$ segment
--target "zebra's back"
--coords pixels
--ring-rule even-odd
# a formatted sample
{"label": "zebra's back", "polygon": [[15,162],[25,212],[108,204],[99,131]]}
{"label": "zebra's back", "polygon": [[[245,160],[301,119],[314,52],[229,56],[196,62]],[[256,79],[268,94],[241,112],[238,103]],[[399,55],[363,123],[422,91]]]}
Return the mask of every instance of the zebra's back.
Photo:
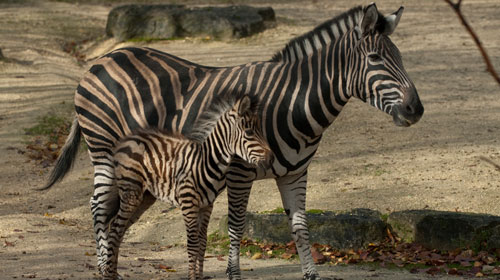
{"label": "zebra's back", "polygon": [[[174,133],[180,132],[185,133],[191,129],[191,125],[211,102],[214,97],[213,93],[229,92],[233,89],[234,85],[227,84],[228,80],[223,79],[237,74],[238,70],[231,67],[212,67],[202,66],[157,50],[146,48],[126,48],[116,50],[98,59],[83,78],[77,88],[75,98],[75,105],[79,120],[87,139],[91,140],[88,147],[92,150],[93,146],[104,146],[109,149],[120,139],[138,129],[153,128],[161,129]],[[226,84],[211,85],[215,79],[226,80]]]}

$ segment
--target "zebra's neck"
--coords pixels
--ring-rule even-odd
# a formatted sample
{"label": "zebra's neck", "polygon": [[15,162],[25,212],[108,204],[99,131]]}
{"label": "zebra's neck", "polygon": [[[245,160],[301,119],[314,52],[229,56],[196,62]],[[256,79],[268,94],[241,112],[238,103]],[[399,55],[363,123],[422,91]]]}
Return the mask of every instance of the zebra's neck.
{"label": "zebra's neck", "polygon": [[[280,119],[277,123],[285,121],[285,116],[289,128],[290,138],[301,138],[306,141],[305,146],[312,145],[318,142],[319,138],[329,125],[333,122],[352,95],[354,89],[350,85],[352,79],[348,78],[352,74],[349,55],[349,48],[357,32],[356,28],[362,17],[362,7],[357,7],[319,26],[312,31],[291,41],[288,45],[270,61],[280,65],[280,75],[277,79],[284,89],[280,91],[279,85],[276,90],[272,91],[274,96],[264,96],[263,100],[270,98],[276,98],[276,102],[269,102],[273,104],[279,104],[280,108],[269,108],[264,113],[264,118]],[[297,151],[301,148],[296,144]]]}

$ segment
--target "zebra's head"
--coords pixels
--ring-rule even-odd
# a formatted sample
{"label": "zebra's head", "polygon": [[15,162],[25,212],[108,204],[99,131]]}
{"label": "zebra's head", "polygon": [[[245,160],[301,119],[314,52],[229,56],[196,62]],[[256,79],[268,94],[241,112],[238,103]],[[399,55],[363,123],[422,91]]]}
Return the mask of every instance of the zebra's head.
{"label": "zebra's head", "polygon": [[403,66],[401,55],[398,49],[389,37],[394,31],[397,26],[403,12],[402,6],[396,12],[384,17],[377,9],[376,5],[372,3],[363,9],[362,18],[358,26],[353,29],[352,35],[355,42],[355,46],[350,54],[351,67],[359,72],[351,74],[352,80],[358,80],[352,86],[353,94],[362,100],[392,116],[394,123],[398,126],[409,126],[419,121],[423,114],[424,110],[415,87]]}
{"label": "zebra's head", "polygon": [[260,167],[266,169],[270,168],[274,160],[274,156],[263,136],[258,119],[255,113],[257,111],[249,96],[245,95],[235,103],[231,111],[235,121],[232,130],[232,141],[234,154],[249,163]]}

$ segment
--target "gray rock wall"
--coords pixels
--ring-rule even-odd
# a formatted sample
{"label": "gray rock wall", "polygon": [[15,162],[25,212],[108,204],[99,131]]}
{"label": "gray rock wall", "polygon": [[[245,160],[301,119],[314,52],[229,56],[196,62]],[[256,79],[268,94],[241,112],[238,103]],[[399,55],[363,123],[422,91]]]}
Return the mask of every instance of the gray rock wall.
{"label": "gray rock wall", "polygon": [[272,26],[275,21],[274,11],[271,7],[260,8],[245,6],[211,7],[197,8],[188,8],[182,5],[123,5],[115,8],[109,13],[106,28],[106,34],[121,41],[137,38],[142,39],[163,39],[183,37],[207,37],[219,39],[242,38],[262,31],[267,27]]}
{"label": "gray rock wall", "polygon": [[[379,212],[367,209],[356,209],[349,212],[338,212],[326,211],[322,213],[308,213],[307,217],[310,234],[310,242],[330,245],[335,248],[343,249],[358,248],[362,248],[373,242],[382,242],[386,236],[386,224],[381,220]],[[286,243],[291,241],[291,237],[288,225],[288,217],[284,214],[269,214],[247,213],[247,226],[244,234],[247,238],[275,243]],[[227,233],[227,215],[220,221],[220,232]]]}
{"label": "gray rock wall", "polygon": [[[387,226],[406,242],[414,242],[431,249],[448,250],[463,248],[478,250],[490,250],[500,248],[500,217],[491,215],[427,210],[410,210],[390,213],[385,223],[381,218],[381,214],[377,211],[366,209],[356,209],[350,212],[332,212],[328,211],[318,214],[307,214],[309,226],[311,243],[327,244],[338,249],[355,249],[364,247],[370,243],[382,242],[386,237]],[[292,240],[288,226],[288,217],[284,214],[269,214],[247,213],[247,227],[244,234],[247,238],[275,243],[286,243]],[[220,221],[220,233],[227,233],[227,216]]]}

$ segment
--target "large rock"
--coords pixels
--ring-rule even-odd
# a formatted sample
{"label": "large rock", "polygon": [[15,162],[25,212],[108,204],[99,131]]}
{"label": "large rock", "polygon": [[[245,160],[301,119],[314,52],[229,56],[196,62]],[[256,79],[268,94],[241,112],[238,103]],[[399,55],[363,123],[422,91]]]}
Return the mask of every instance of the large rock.
{"label": "large rock", "polygon": [[246,6],[213,7],[195,8],[187,8],[182,5],[125,5],[114,8],[109,14],[106,28],[106,32],[108,36],[116,37],[118,40],[122,41],[134,38],[145,39],[164,39],[191,36],[191,37],[200,36],[204,37],[208,36],[217,39],[239,38],[249,36],[255,33],[263,31],[271,23],[275,21],[275,15],[273,9],[269,7],[261,8]]}
{"label": "large rock", "polygon": [[387,221],[393,229],[404,241],[419,243],[429,248],[444,250],[450,250],[458,248],[471,248],[479,250],[484,250],[500,248],[500,217],[482,214],[461,213],[429,210],[406,210],[408,211],[395,212],[390,214]]}
{"label": "large rock", "polygon": [[[307,217],[310,235],[310,242],[324,244],[328,244],[335,248],[341,249],[354,248],[363,248],[369,244],[383,241],[386,235],[386,224],[381,220],[379,212],[367,209],[356,209],[349,212],[337,212],[327,211],[320,213],[308,213]],[[245,230],[244,236],[251,239],[257,240],[261,240],[274,243],[285,243],[290,241],[291,237],[288,225],[288,217],[284,214],[271,214],[247,213],[247,226]],[[227,233],[227,215],[220,221],[220,232]]]}

